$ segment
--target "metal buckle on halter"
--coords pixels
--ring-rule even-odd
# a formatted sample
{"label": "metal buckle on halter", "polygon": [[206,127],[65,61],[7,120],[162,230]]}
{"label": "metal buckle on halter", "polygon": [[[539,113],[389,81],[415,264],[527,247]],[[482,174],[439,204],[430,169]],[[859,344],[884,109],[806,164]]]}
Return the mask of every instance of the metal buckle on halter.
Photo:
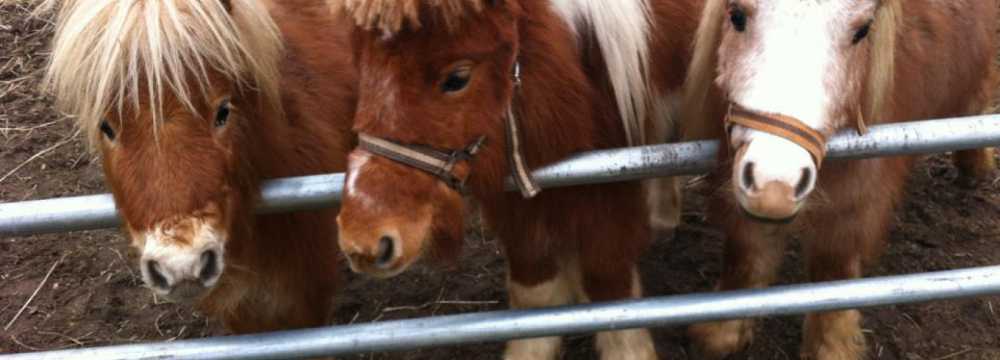
{"label": "metal buckle on halter", "polygon": [[513,86],[515,89],[520,88],[521,84],[522,84],[521,71],[521,67],[519,61],[515,61],[512,74]]}
{"label": "metal buckle on halter", "polygon": [[447,170],[436,175],[450,187],[464,195],[467,194],[465,184],[468,179],[468,175],[462,178],[454,175],[451,171],[458,162],[471,161],[480,150],[486,141],[486,136],[481,136],[461,150],[452,151],[448,156]]}

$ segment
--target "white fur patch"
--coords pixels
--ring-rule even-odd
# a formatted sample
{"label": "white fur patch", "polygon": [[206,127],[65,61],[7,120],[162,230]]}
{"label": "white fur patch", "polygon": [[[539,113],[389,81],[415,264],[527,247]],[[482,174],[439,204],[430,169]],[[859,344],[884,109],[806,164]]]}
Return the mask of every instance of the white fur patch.
{"label": "white fur patch", "polygon": [[546,337],[540,338],[508,341],[504,354],[503,360],[523,360],[556,359],[560,352],[561,344],[561,337]]}
{"label": "white fur patch", "polygon": [[345,185],[345,191],[349,193],[356,191],[356,185],[357,179],[364,166],[368,162],[371,157],[371,155],[367,153],[361,153],[361,154],[354,156],[349,164],[349,169],[347,179]]}
{"label": "white fur patch", "polygon": [[[184,280],[198,279],[202,268],[201,257],[203,252],[210,249],[216,251],[216,259],[219,270],[224,269],[224,244],[225,238],[222,232],[205,222],[198,220],[189,220],[194,222],[194,235],[189,246],[180,246],[176,242],[169,240],[177,235],[171,230],[156,226],[153,230],[139,235],[145,237],[145,244],[142,250],[141,259],[143,264],[149,260],[155,260],[158,264],[159,272],[167,281],[170,286]],[[143,277],[147,284],[151,283],[151,275],[146,265],[140,266]],[[167,289],[151,288],[161,295],[167,295],[170,291]],[[209,287],[213,286],[217,281],[219,276],[202,285]]]}
{"label": "white fur patch", "polygon": [[[814,129],[822,131],[832,128],[835,119],[830,119],[839,100],[835,91],[846,88],[847,70],[843,60],[848,58],[843,52],[852,51],[851,40],[856,30],[853,25],[862,14],[873,11],[875,4],[873,0],[821,1],[780,0],[776,1],[757,1],[753,14],[744,33],[731,32],[728,36],[750,36],[752,40],[740,39],[751,44],[743,54],[726,54],[728,49],[719,50],[721,54],[741,57],[737,68],[743,72],[730,78],[739,79],[723,85],[732,101],[750,110],[766,113],[775,113],[794,117]],[[780,181],[795,187],[801,177],[803,168],[815,168],[813,161],[806,150],[783,138],[737,126],[733,131],[731,141],[736,145],[750,143],[744,161],[755,161],[754,175],[758,186],[773,181]]]}
{"label": "white fur patch", "polygon": [[532,287],[523,286],[511,280],[508,281],[508,290],[513,308],[527,308],[544,307],[569,304],[573,302],[573,287],[566,279],[566,277],[560,274],[551,280]]}
{"label": "white fur patch", "polygon": [[837,23],[849,19],[842,15],[830,12],[843,12],[842,6],[833,1],[779,1],[757,2],[757,7],[745,33],[731,35],[755,37],[747,53],[742,54],[742,63],[738,67],[746,71],[747,80],[740,84],[728,84],[731,99],[748,109],[787,115],[797,118],[814,129],[820,129],[825,125],[831,97],[829,84],[844,70],[833,68],[837,47],[835,42],[843,37],[833,33],[834,28],[848,28]]}
{"label": "white fur patch", "polygon": [[[652,339],[647,329],[627,329],[626,330],[599,332],[596,337],[596,346],[600,352],[602,360],[621,359],[652,360],[658,359]],[[631,298],[640,298],[642,294],[641,280],[637,269],[633,269],[632,274],[632,281]],[[589,299],[581,298],[582,302],[589,302]]]}
{"label": "white fur patch", "polygon": [[[751,110],[782,114],[795,117],[816,130],[827,126],[833,95],[831,89],[843,88],[840,83],[845,78],[846,68],[836,61],[844,51],[851,51],[850,42],[855,30],[852,25],[859,13],[873,9],[874,1],[868,0],[838,1],[817,1],[784,0],[780,1],[759,1],[745,33],[730,36],[753,36],[752,47],[742,57],[741,69],[745,70],[746,80],[739,84],[726,84],[731,100]],[[866,9],[861,3],[869,4]]]}
{"label": "white fur patch", "polygon": [[365,167],[371,159],[372,155],[366,152],[352,154],[348,166],[347,178],[345,184],[345,195],[351,196],[352,200],[359,201],[362,206],[367,208],[373,204],[374,200],[369,196],[363,192],[357,190],[357,183],[358,179],[365,170]]}
{"label": "white fur patch", "polygon": [[645,122],[649,108],[650,88],[647,82],[647,70],[649,66],[649,34],[652,28],[650,10],[647,0],[551,0],[554,10],[565,20],[578,36],[589,28],[596,37],[601,47],[620,113],[624,123],[630,145],[637,145],[645,139]]}
{"label": "white fur patch", "polygon": [[[507,286],[510,298],[510,304],[512,308],[533,308],[565,305],[573,302],[573,284],[570,284],[564,273],[559,273],[551,280],[532,287],[523,286],[509,279]],[[549,337],[508,341],[504,356],[504,360],[515,360],[556,359],[559,354],[561,345],[561,336]]]}
{"label": "white fur patch", "polygon": [[[766,133],[741,128],[734,130],[734,139],[738,131],[744,133],[742,138],[751,139],[744,155],[740,160],[739,169],[743,169],[746,163],[754,162],[753,175],[756,188],[761,189],[764,185],[775,181],[787,184],[794,187],[799,183],[805,167],[815,175],[816,171],[811,154],[802,147],[786,139]],[[734,174],[739,176],[740,186],[745,187],[742,183],[742,174]]]}
{"label": "white fur patch", "polygon": [[654,360],[658,359],[655,348],[650,334],[647,329],[628,329],[618,331],[598,333],[596,337],[596,345],[600,352],[602,360],[622,359],[645,360]]}

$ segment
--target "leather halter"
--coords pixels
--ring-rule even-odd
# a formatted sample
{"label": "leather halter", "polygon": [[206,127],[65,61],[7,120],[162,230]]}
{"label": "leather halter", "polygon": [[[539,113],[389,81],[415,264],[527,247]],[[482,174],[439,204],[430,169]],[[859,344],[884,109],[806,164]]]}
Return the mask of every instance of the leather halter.
{"label": "leather halter", "polygon": [[[796,118],[780,114],[752,111],[736,104],[731,104],[725,122],[726,132],[730,133],[733,125],[739,125],[780,137],[790,141],[802,147],[809,152],[817,168],[820,168],[826,153],[826,145],[828,138],[820,132],[813,129]],[[862,111],[858,107],[856,117],[855,130],[859,136],[867,135],[868,131]]]}
{"label": "leather halter", "polygon": [[470,161],[479,151],[485,143],[485,136],[480,136],[477,140],[460,150],[454,151],[440,150],[432,147],[421,145],[403,144],[390,140],[375,137],[365,134],[359,134],[359,147],[371,153],[422,170],[438,178],[451,188],[462,193],[465,192],[464,185],[469,173],[460,174],[456,172],[456,165],[460,162]]}
{"label": "leather halter", "polygon": [[746,109],[733,103],[725,120],[727,132],[731,132],[732,126],[737,125],[760,131],[783,138],[796,144],[809,152],[817,168],[820,168],[826,153],[827,137],[822,133],[813,129],[796,118],[780,114],[757,112]]}
{"label": "leather halter", "polygon": [[[471,161],[486,142],[486,135],[480,136],[472,143],[460,150],[444,150],[425,145],[400,143],[395,141],[361,133],[359,137],[359,146],[371,153],[426,172],[438,178],[450,187],[460,193],[465,194],[465,183],[470,174],[468,170],[462,173],[456,171],[458,163]],[[513,70],[514,91],[511,102],[507,107],[506,116],[507,155],[513,174],[514,181],[524,198],[532,198],[542,191],[532,176],[523,157],[520,139],[520,131],[513,107],[514,98],[516,98],[521,85],[520,68],[519,62],[515,62]]]}

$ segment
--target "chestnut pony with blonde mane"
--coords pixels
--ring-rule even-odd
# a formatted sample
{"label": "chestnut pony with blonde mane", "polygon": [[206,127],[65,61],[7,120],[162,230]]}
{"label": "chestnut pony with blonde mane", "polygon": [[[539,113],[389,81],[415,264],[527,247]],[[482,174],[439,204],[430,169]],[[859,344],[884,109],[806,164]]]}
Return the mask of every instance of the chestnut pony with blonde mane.
{"label": "chestnut pony with blonde mane", "polygon": [[[689,138],[717,138],[730,145],[713,175],[717,191],[710,205],[710,216],[727,234],[722,273],[717,290],[765,287],[774,281],[789,234],[802,233],[804,256],[811,281],[828,281],[862,277],[862,269],[878,257],[914,161],[911,157],[881,158],[823,164],[825,139],[837,131],[865,131],[866,123],[883,123],[981,114],[989,106],[996,83],[993,66],[998,1],[938,0],[710,0],[703,11],[692,65],[685,88],[685,129]],[[814,359],[862,359],[866,347],[857,309],[807,315],[800,357]],[[738,320],[694,325],[689,331],[696,352],[706,359],[719,359],[746,348],[753,338],[753,320]],[[984,178],[996,168],[991,149],[956,152],[955,159],[966,178]]]}
{"label": "chestnut pony with blonde mane", "polygon": [[[512,308],[528,308],[632,298],[643,294],[636,263],[650,241],[647,208],[639,182],[545,190],[532,200],[504,190],[504,178],[518,169],[517,145],[529,170],[582,151],[623,146],[657,137],[654,123],[665,120],[669,96],[681,87],[697,19],[698,1],[676,0],[554,0],[550,1],[484,0],[350,0],[335,9],[355,18],[354,47],[360,75],[358,111],[354,126],[364,145],[351,152],[340,223],[340,242],[353,270],[384,278],[399,274],[424,257],[454,261],[463,242],[463,189],[480,201],[486,222],[499,235],[508,264],[508,291]],[[623,330],[597,334],[597,347],[605,359],[655,359],[657,354],[646,330]],[[513,341],[507,344],[506,359],[553,359],[560,353],[560,337]],[[409,160],[399,161],[401,152],[415,157],[452,154],[450,165],[422,171]],[[379,152],[390,147],[396,152]]]}
{"label": "chestnut pony with blonde mane", "polygon": [[319,326],[330,320],[341,267],[336,242],[335,209],[275,215],[254,216],[262,179],[344,171],[347,151],[355,144],[350,130],[357,78],[351,65],[346,22],[334,20],[322,0],[276,1],[270,10],[258,1],[198,0],[79,0],[62,2],[46,81],[63,110],[73,115],[103,158],[103,169],[133,247],[139,252],[142,279],[156,294],[180,301],[197,301],[198,308],[221,319],[229,330],[240,333]]}

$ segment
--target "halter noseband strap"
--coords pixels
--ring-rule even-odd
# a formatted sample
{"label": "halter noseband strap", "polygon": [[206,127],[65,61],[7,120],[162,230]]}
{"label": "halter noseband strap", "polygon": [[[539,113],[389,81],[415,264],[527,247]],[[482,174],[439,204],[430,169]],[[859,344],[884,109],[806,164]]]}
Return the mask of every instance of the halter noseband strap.
{"label": "halter noseband strap", "polygon": [[[472,160],[486,142],[486,136],[481,136],[463,149],[452,151],[442,150],[423,145],[406,144],[361,133],[359,137],[359,146],[373,154],[422,170],[437,177],[454,190],[464,194],[466,181],[470,173],[456,173],[456,165],[460,162],[466,162]],[[520,139],[520,131],[512,104],[509,104],[505,115],[508,160],[513,173],[514,181],[524,198],[532,198],[542,191],[532,176],[523,157]],[[514,93],[512,97],[516,97],[521,85],[520,64],[515,62],[513,71]]]}
{"label": "halter noseband strap", "polygon": [[826,153],[827,136],[813,129],[796,118],[784,115],[751,111],[734,104],[730,108],[726,121],[727,132],[731,130],[732,125],[738,125],[760,131],[786,139],[800,146],[809,152],[817,168],[820,168]]}
{"label": "halter noseband strap", "polygon": [[476,155],[485,143],[486,137],[481,135],[477,140],[460,150],[452,151],[444,151],[427,146],[407,144],[402,144],[394,141],[359,133],[359,146],[369,152],[424,171],[437,177],[450,187],[461,193],[465,192],[464,184],[468,177],[468,173],[462,174],[456,172],[456,165],[460,162],[469,161]]}

